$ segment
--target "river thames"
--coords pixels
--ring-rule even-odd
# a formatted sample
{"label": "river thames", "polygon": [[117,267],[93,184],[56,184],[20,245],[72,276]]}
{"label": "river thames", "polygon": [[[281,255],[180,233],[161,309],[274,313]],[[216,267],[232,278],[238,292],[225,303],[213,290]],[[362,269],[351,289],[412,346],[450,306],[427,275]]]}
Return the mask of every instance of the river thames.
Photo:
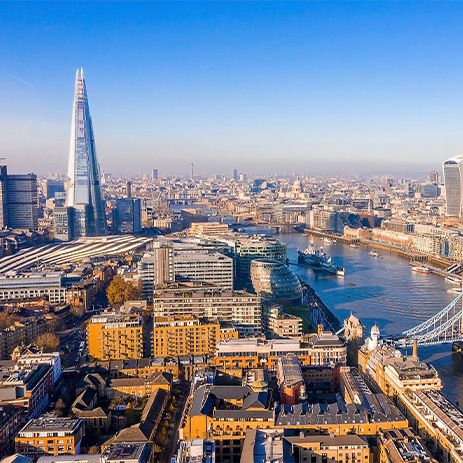
{"label": "river thames", "polygon": [[[452,285],[445,283],[444,278],[431,274],[421,274],[412,272],[408,261],[394,254],[378,251],[379,259],[368,255],[370,249],[361,246],[354,248],[342,243],[326,244],[319,238],[314,238],[314,245],[321,246],[332,257],[336,264],[345,268],[346,274],[343,278],[314,271],[309,268],[297,265],[297,250],[307,248],[310,239],[305,235],[297,233],[277,235],[279,239],[286,244],[291,269],[303,280],[312,286],[323,301],[341,321],[349,315],[351,311],[361,320],[368,332],[376,322],[384,334],[397,334],[425,320],[445,307],[454,297],[446,292]],[[419,348],[420,358],[433,364],[439,372],[444,385],[443,393],[451,400],[463,405],[463,354],[452,353],[450,345]],[[247,233],[269,233],[268,229],[250,228]]]}

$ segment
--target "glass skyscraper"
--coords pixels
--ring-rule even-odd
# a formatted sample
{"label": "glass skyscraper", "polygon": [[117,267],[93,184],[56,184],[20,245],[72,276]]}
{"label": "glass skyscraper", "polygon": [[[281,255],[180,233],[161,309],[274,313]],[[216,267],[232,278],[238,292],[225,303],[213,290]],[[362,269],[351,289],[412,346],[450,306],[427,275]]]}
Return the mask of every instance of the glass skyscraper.
{"label": "glass skyscraper", "polygon": [[106,234],[106,223],[100,183],[100,172],[96,154],[94,136],[88,101],[83,69],[81,68],[76,71],[71,130],[68,169],[68,183],[66,193],[66,206],[73,209],[72,233],[69,234],[74,238],[85,236],[97,236]]}
{"label": "glass skyscraper", "polygon": [[462,215],[463,193],[462,195],[463,181],[463,156],[460,155],[445,161],[444,160],[443,167],[444,179],[446,198],[446,215],[457,217],[461,217]]}

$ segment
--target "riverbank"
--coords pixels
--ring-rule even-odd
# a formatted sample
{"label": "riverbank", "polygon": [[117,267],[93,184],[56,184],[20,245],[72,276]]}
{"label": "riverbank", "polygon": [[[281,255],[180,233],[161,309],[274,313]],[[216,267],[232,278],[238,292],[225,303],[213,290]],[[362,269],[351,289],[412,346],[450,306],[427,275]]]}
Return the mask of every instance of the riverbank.
{"label": "riverbank", "polygon": [[411,262],[422,264],[427,264],[431,271],[437,275],[444,277],[455,275],[445,271],[446,268],[455,263],[450,260],[427,255],[422,253],[409,251],[403,248],[396,246],[378,242],[373,240],[357,239],[331,233],[308,229],[303,230],[303,235],[310,235],[322,238],[328,238],[335,241],[339,241],[345,244],[351,244],[360,245],[395,254]]}
{"label": "riverbank", "polygon": [[302,318],[304,331],[316,331],[318,325],[323,325],[325,330],[336,332],[341,328],[342,323],[327,306],[311,286],[301,279],[299,279],[303,288],[302,306],[293,306],[284,308],[284,312]]}

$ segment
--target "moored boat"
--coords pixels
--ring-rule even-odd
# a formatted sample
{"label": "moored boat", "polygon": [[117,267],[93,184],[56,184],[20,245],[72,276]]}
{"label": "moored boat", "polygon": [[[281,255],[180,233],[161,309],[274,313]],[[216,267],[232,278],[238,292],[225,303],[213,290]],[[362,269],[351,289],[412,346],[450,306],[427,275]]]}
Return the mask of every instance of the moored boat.
{"label": "moored boat", "polygon": [[419,273],[428,274],[432,273],[431,269],[429,267],[419,266],[414,266],[411,268],[413,272]]}

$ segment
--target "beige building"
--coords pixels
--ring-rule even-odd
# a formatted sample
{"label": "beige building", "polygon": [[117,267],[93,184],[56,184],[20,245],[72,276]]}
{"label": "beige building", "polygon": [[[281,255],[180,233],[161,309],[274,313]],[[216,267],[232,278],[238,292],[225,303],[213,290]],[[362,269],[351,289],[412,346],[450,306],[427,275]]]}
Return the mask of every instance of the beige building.
{"label": "beige building", "polygon": [[229,227],[226,223],[214,222],[193,222],[188,230],[188,235],[201,236],[216,236],[227,235],[229,231]]}
{"label": "beige building", "polygon": [[266,330],[267,334],[270,338],[274,337],[279,338],[290,338],[301,339],[303,335],[303,320],[299,317],[282,312],[276,307],[269,310],[265,319]]}

